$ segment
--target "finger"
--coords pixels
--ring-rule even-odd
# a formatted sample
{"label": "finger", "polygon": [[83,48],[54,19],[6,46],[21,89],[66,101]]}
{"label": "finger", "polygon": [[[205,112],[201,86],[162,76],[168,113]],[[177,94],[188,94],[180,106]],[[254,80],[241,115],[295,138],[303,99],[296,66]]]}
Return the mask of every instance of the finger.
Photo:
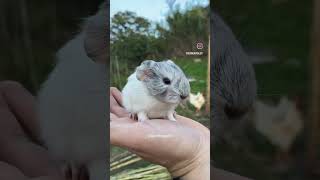
{"label": "finger", "polygon": [[110,113],[110,118],[112,122],[128,123],[136,123],[137,121],[131,118],[127,117],[119,117],[116,115],[112,113]]}
{"label": "finger", "polygon": [[119,117],[112,113],[110,113],[110,121],[116,120],[118,117],[119,119]]}
{"label": "finger", "polygon": [[2,92],[3,90],[0,89],[0,117],[1,115],[0,122],[0,143],[1,141],[13,136],[24,136],[26,135],[23,130],[15,116],[12,112]]}
{"label": "finger", "polygon": [[121,107],[123,105],[122,102],[122,97],[121,93],[117,88],[113,87],[112,88],[111,86],[110,91],[112,95],[118,103]]}
{"label": "finger", "polygon": [[128,117],[129,115],[129,113],[121,106],[122,102],[121,98],[121,94],[116,88],[112,87],[110,89],[110,109],[111,113],[113,113],[120,117]]}
{"label": "finger", "polygon": [[130,123],[136,122],[137,121],[133,119],[128,117],[120,117],[113,113],[110,113],[110,120],[113,121],[120,121]]}
{"label": "finger", "polygon": [[110,95],[110,112],[115,114],[116,115],[120,117],[128,117],[129,115],[129,114],[124,108],[120,106],[114,97],[115,96]]}
{"label": "finger", "polygon": [[4,162],[1,162],[0,160],[0,179],[21,180],[27,180],[28,178],[24,175],[23,174],[20,170],[15,167],[8,164]]}
{"label": "finger", "polygon": [[26,138],[24,137],[12,137],[4,141],[2,139],[0,146],[1,146],[0,153],[0,160],[7,162],[11,164],[21,170],[26,176],[31,177],[37,177],[47,175],[62,176],[58,167],[58,164],[55,164],[55,161],[50,158],[50,156],[46,150],[40,146],[35,144]]}
{"label": "finger", "polygon": [[48,157],[49,157],[46,151],[39,146],[33,143],[27,136],[24,132],[15,116],[11,111],[12,108],[10,108],[3,94],[4,90],[7,94],[11,88],[13,94],[6,96],[11,97],[14,93],[16,88],[14,84],[10,84],[10,87],[6,85],[5,90],[1,89],[0,94],[0,112],[1,116],[0,121],[0,160],[8,162],[13,165],[17,167],[24,172],[28,172],[24,174],[31,174],[36,175],[39,171],[39,173],[48,172],[47,170],[52,168],[51,166],[51,162]]}
{"label": "finger", "polygon": [[[27,177],[17,168],[5,162],[1,162],[0,160],[0,179],[3,180],[29,180],[32,178]],[[50,176],[43,176],[41,177],[35,177],[31,179],[34,180],[61,180],[61,177],[54,176],[48,177]]]}
{"label": "finger", "polygon": [[0,90],[3,97],[10,109],[14,114],[16,118],[24,129],[32,138],[37,139],[39,138],[39,129],[37,120],[36,116],[36,112],[35,97],[28,92],[23,86],[16,82],[10,81],[0,82]]}
{"label": "finger", "polygon": [[115,98],[110,91],[110,106],[113,107],[120,106],[116,99]]}

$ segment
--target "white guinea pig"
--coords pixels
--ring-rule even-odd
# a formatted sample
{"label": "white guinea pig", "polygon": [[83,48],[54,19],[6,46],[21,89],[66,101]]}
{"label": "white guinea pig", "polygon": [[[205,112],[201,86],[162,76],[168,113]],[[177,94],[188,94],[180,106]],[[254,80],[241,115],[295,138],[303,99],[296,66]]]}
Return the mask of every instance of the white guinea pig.
{"label": "white guinea pig", "polygon": [[155,118],[166,118],[172,121],[176,121],[174,116],[175,114],[175,108],[184,100],[189,96],[190,90],[190,85],[187,78],[183,72],[173,61],[169,60],[158,62],[151,60],[145,60],[137,67],[135,71],[128,79],[128,81],[122,91],[123,99],[123,105],[133,118],[137,115],[138,121],[143,121]]}
{"label": "white guinea pig", "polygon": [[60,49],[56,55],[57,59],[57,64],[51,73],[47,81],[43,84],[38,96],[38,109],[42,140],[48,149],[49,153],[56,159],[66,163],[65,173],[71,174],[73,180],[78,179],[80,167],[84,166],[88,169],[90,180],[100,180],[108,178],[107,172],[108,168],[107,163],[108,150],[107,141],[107,112],[108,102],[107,97],[108,87],[107,68],[105,64],[97,63],[93,61],[104,62],[103,57],[107,57],[104,44],[107,32],[105,30],[107,26],[107,3],[104,3],[97,14],[88,19],[84,28],[77,36]]}

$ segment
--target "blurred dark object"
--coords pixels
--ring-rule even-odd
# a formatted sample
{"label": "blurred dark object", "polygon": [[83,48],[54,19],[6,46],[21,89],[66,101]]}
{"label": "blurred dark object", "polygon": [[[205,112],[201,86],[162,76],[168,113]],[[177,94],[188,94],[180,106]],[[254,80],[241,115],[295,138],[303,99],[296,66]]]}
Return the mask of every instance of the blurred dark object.
{"label": "blurred dark object", "polygon": [[54,66],[54,54],[65,42],[73,37],[80,29],[83,18],[87,17],[95,13],[102,0],[84,1],[77,1],[73,0],[65,1],[52,1],[20,0],[2,0],[0,3],[0,60],[0,80],[4,80],[8,79],[21,82],[26,88],[34,93],[39,89],[40,85],[45,79]]}
{"label": "blurred dark object", "polygon": [[[310,102],[309,98],[314,98],[310,93],[310,72],[309,59],[311,17],[313,5],[311,0],[302,1],[296,0],[270,0],[266,1],[250,0],[238,1],[226,0],[224,1],[215,1],[214,5],[221,15],[231,28],[234,33],[249,55],[251,62],[254,62],[254,68],[257,81],[257,95],[259,100],[273,104],[277,104],[281,98],[285,96],[294,101],[298,110],[305,122],[309,123],[310,116],[306,114],[310,111]],[[290,150],[290,159],[286,153],[280,152],[278,148],[268,141],[268,139],[260,134],[255,132],[254,128],[249,126],[242,130],[248,141],[240,140],[235,140],[241,149],[220,144],[213,147],[215,162],[221,168],[260,180],[305,179],[320,179],[318,178],[307,178],[304,173],[304,168],[311,169],[305,166],[306,154],[306,144],[309,140],[308,134],[310,130],[310,124],[303,125],[305,127],[295,139]],[[284,168],[280,166],[275,166],[274,156],[278,156],[278,160],[282,162],[287,161],[290,167]],[[315,134],[313,143],[318,141],[318,133]],[[316,156],[315,158],[319,158],[318,151],[314,151]],[[239,127],[229,131],[239,131]],[[296,113],[277,113],[280,114],[292,114]],[[313,162],[312,166],[319,167]],[[265,114],[271,114],[263,110]],[[283,134],[287,130],[281,130]],[[293,100],[296,96],[298,100]],[[271,130],[267,126],[265,129]],[[296,126],[289,123],[292,126]]]}
{"label": "blurred dark object", "polygon": [[211,78],[210,82],[211,86],[211,108],[212,141],[221,140],[234,144],[238,141],[233,139],[234,133],[242,130],[241,124],[247,120],[247,116],[250,110],[256,96],[256,86],[255,75],[253,67],[249,61],[249,57],[244,51],[231,30],[224,22],[220,16],[215,13],[215,11],[211,11],[211,15],[212,43],[212,47],[211,51],[212,56],[211,67]]}
{"label": "blurred dark object", "polygon": [[313,15],[313,24],[311,36],[311,65],[310,69],[312,70],[312,80],[311,99],[310,97],[311,103],[311,108],[309,112],[310,114],[309,128],[310,128],[308,135],[307,156],[307,166],[306,170],[310,173],[314,175],[320,176],[320,172],[319,149],[319,145],[320,145],[319,141],[320,119],[320,1],[314,0]]}

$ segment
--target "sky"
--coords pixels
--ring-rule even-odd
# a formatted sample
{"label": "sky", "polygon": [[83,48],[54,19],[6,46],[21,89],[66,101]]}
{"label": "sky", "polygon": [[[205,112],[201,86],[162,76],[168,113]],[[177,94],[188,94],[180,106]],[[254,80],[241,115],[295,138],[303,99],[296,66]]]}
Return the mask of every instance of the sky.
{"label": "sky", "polygon": [[198,4],[205,6],[209,4],[209,0],[112,0],[110,2],[110,18],[115,14],[120,11],[124,11],[127,10],[135,12],[139,16],[145,17],[146,18],[154,22],[163,22],[170,9],[168,3],[167,5],[167,1],[169,1],[173,2],[175,1],[174,5],[174,6],[178,4],[179,4],[182,10],[186,8],[185,4],[189,4],[193,5]]}

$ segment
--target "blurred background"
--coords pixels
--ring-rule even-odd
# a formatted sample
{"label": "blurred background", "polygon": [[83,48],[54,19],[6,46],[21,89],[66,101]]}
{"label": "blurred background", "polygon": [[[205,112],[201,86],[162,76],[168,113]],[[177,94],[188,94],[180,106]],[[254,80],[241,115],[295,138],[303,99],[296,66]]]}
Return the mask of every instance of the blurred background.
{"label": "blurred background", "polygon": [[[214,8],[230,26],[248,54],[255,69],[258,86],[258,96],[251,116],[247,121],[243,135],[229,144],[220,144],[213,146],[215,163],[218,167],[259,180],[276,180],[280,179],[301,180],[315,180],[320,178],[319,147],[319,126],[317,121],[316,91],[317,87],[312,85],[312,80],[317,79],[315,62],[316,50],[312,51],[312,31],[313,21],[318,22],[314,17],[314,6],[312,0],[246,0],[240,1],[225,0],[213,2]],[[136,1],[112,0],[110,18],[111,56],[111,77],[112,85],[122,89],[128,76],[143,59],[156,59],[171,58],[185,71],[191,82],[192,92],[196,98],[185,107],[179,107],[179,113],[197,120],[208,126],[209,120],[207,105],[209,94],[207,89],[208,45],[209,33],[208,22],[208,0],[175,0]],[[0,80],[14,80],[20,82],[30,91],[35,94],[54,66],[54,54],[61,46],[76,35],[84,18],[95,13],[102,0],[81,1],[71,0],[66,1],[0,0]],[[111,152],[111,170],[113,179],[129,178],[134,179],[171,179],[164,168],[150,164],[131,154],[114,147]],[[195,45],[200,42],[204,44],[203,56],[190,56],[185,53],[199,51]]]}
{"label": "blurred background", "polygon": [[62,1],[54,1],[18,0],[0,0],[0,80],[14,80],[20,82],[30,91],[35,94],[38,90],[41,84],[46,78],[48,74],[54,67],[54,57],[57,50],[65,43],[76,35],[81,29],[81,25],[85,17],[95,14],[99,6],[103,0],[79,1],[74,0]]}
{"label": "blurred background", "polygon": [[[193,119],[209,127],[210,125],[209,110],[210,100],[208,82],[210,80],[208,64],[210,64],[208,57],[209,37],[209,0],[157,0],[153,1],[147,0],[132,1],[126,0],[111,0],[110,5],[110,64],[110,73],[111,85],[121,90],[127,82],[127,78],[134,72],[136,67],[143,61],[147,59],[151,59],[158,61],[169,59],[173,60],[184,72],[190,81],[191,91],[189,102],[186,104],[178,107],[177,112],[179,114]],[[166,179],[171,179],[165,168],[151,164],[130,153],[123,149],[112,147],[110,157],[110,161],[111,179],[155,179],[159,180]],[[200,55],[190,55],[193,53],[203,53]],[[203,47],[196,46],[201,43]]]}
{"label": "blurred background", "polygon": [[[213,2],[213,10],[219,14],[231,28],[242,45],[255,69],[258,88],[257,99],[249,116],[244,126],[238,127],[243,129],[242,134],[234,137],[231,142],[221,143],[211,146],[214,153],[214,162],[217,167],[259,180],[312,180],[319,179],[320,167],[318,161],[319,133],[319,110],[317,94],[319,90],[316,81],[319,75],[317,73],[319,66],[317,62],[319,57],[317,53],[319,49],[318,43],[313,40],[319,40],[319,15],[313,3],[318,1],[307,0],[303,1],[295,0],[246,0],[240,1],[225,0]],[[312,29],[314,20],[317,33]],[[312,52],[311,44],[316,46]]]}

